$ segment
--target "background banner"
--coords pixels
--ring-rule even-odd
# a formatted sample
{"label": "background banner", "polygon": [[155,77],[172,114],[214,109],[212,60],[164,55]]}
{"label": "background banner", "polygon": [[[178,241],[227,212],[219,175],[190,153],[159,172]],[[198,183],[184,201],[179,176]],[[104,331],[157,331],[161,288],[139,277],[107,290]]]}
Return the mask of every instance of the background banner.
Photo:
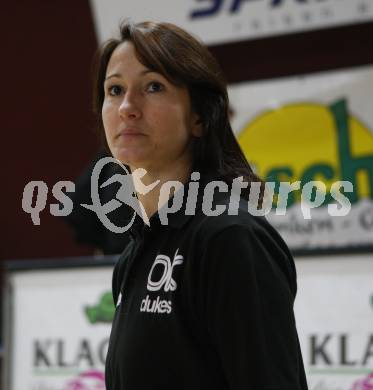
{"label": "background banner", "polygon": [[184,28],[200,37],[209,45],[250,39],[281,34],[366,22],[373,19],[373,6],[371,0],[254,0],[195,0],[189,1],[159,0],[155,2],[150,2],[146,0],[112,0],[108,3],[101,0],[90,0],[95,20],[97,35],[101,41],[109,38],[116,34],[119,21],[124,18],[130,18],[135,21],[152,20],[172,22]]}
{"label": "background banner", "polygon": [[9,298],[13,309],[10,326],[11,331],[10,356],[10,386],[7,390],[50,390],[105,389],[104,378],[104,366],[114,309],[111,290],[112,267],[82,268],[19,272],[11,273],[9,281],[12,293]]}
{"label": "background banner", "polygon": [[[12,309],[12,315],[8,316],[7,326],[13,333],[7,340],[7,365],[10,382],[5,388],[9,390],[68,390],[87,389],[104,390],[104,363],[106,356],[111,323],[114,312],[110,289],[112,266],[90,267],[81,268],[11,272],[8,281],[11,292],[7,297],[6,306]],[[295,307],[295,313],[300,341],[310,390],[370,390],[373,385],[373,286],[372,282],[373,266],[373,254],[318,257],[296,257],[299,287]]]}
{"label": "background banner", "polygon": [[[369,245],[373,245],[373,112],[371,104],[373,100],[373,66],[364,68],[260,82],[236,84],[230,87],[229,92],[232,109],[232,125],[246,156],[260,176],[270,181],[277,182],[283,181],[293,183],[298,182],[300,190],[290,193],[285,215],[277,215],[273,209],[268,217],[283,236],[292,249],[306,249]],[[325,199],[321,199],[320,207],[309,210],[309,219],[301,209],[301,191],[309,181],[321,181],[325,187]],[[353,192],[342,191],[352,208],[346,215],[332,217],[329,213],[329,205],[336,204],[340,209],[340,203],[333,194],[332,185],[338,181],[347,181],[353,184]]]}
{"label": "background banner", "polygon": [[368,390],[373,389],[373,287],[372,279],[373,269],[373,254],[365,255],[349,255],[330,257],[317,257],[298,259],[297,264],[299,290],[295,305],[295,310],[298,329],[309,386],[309,390]]}

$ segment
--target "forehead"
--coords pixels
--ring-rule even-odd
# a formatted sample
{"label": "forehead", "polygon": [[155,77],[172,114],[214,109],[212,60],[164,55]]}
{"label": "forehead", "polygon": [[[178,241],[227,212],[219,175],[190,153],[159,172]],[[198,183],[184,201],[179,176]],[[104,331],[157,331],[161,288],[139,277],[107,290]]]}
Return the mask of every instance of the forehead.
{"label": "forehead", "polygon": [[106,73],[107,75],[115,71],[124,70],[127,72],[140,71],[147,69],[138,59],[136,55],[136,51],[134,46],[131,41],[126,41],[121,43],[116,47],[111,56],[107,66]]}

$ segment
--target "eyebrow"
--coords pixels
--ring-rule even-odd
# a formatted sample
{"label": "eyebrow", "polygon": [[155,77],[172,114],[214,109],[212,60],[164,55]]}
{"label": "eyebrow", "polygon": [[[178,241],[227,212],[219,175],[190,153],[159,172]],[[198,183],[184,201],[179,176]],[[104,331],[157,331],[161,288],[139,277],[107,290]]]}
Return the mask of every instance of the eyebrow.
{"label": "eyebrow", "polygon": [[[106,77],[104,81],[106,81],[110,79],[111,78],[117,77],[120,78],[122,77],[122,74],[120,73],[116,73],[112,74]],[[150,73],[158,73],[158,72],[148,69],[146,69],[142,71],[141,70],[140,75],[144,75]]]}

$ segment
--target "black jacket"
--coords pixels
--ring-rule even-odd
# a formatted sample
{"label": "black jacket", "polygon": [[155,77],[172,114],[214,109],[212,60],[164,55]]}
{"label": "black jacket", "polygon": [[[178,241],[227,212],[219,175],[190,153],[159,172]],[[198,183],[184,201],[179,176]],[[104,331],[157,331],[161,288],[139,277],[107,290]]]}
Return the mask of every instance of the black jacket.
{"label": "black jacket", "polygon": [[[238,215],[205,216],[199,205],[195,215],[185,215],[185,206],[179,212],[169,215],[168,226],[161,225],[158,213],[150,219],[150,228],[137,219],[130,232],[132,239],[116,265],[113,276],[113,295],[116,306],[106,363],[106,390],[154,390],[158,389],[223,390],[306,390],[307,386],[293,312],[293,304],[296,291],[296,273],[293,260],[285,243],[264,218],[250,215],[242,202]],[[215,197],[218,204],[228,205],[229,195],[219,193]]]}

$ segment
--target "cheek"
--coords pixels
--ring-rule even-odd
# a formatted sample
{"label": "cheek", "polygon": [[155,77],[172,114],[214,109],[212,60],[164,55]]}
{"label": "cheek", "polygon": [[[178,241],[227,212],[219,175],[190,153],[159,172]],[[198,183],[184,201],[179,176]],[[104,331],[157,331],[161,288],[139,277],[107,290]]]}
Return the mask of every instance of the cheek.
{"label": "cheek", "polygon": [[102,113],[101,111],[103,124],[105,131],[105,133],[108,137],[113,132],[115,123],[115,112],[114,108],[112,104],[105,101],[102,107]]}
{"label": "cheek", "polygon": [[152,125],[157,129],[158,136],[162,138],[162,140],[167,139],[185,139],[189,137],[189,131],[187,126],[187,122],[185,112],[178,107],[173,107],[172,105],[168,105],[166,110],[162,107],[163,109],[153,111],[153,115],[150,117]]}

